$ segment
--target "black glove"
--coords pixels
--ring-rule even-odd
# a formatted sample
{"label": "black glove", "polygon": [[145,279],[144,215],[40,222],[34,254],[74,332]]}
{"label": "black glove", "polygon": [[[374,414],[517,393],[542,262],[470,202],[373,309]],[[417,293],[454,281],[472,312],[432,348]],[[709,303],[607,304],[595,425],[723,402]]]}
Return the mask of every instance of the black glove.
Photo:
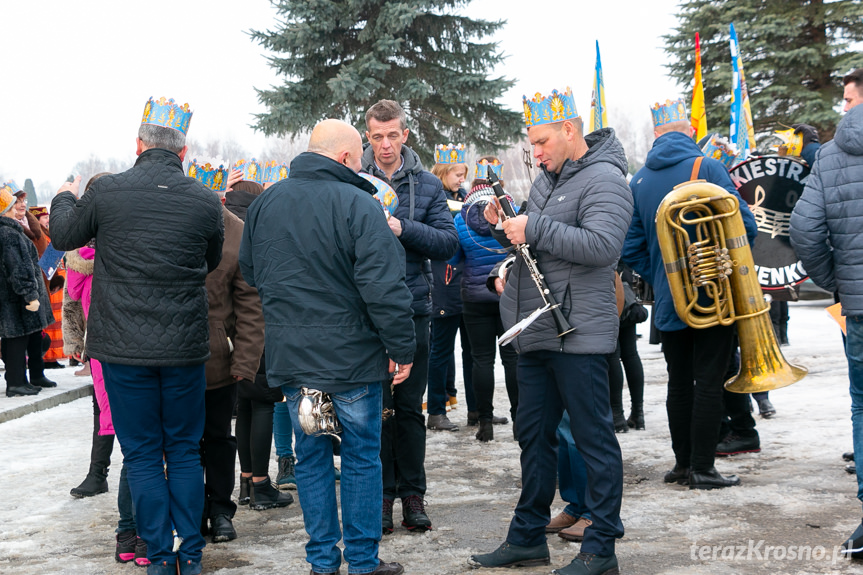
{"label": "black glove", "polygon": [[804,124],[793,124],[791,128],[794,128],[794,134],[802,134],[802,145],[804,149],[809,143],[820,143],[817,129],[810,125]]}

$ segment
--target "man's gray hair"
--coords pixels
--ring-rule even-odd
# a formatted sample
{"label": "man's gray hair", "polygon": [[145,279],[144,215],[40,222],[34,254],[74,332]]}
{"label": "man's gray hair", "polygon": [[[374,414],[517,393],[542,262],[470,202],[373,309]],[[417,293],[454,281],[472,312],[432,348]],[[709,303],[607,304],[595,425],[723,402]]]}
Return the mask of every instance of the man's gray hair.
{"label": "man's gray hair", "polygon": [[138,137],[147,148],[159,148],[166,149],[175,153],[179,154],[185,146],[185,134],[174,129],[150,124],[141,124],[138,133]]}
{"label": "man's gray hair", "polygon": [[406,120],[406,115],[399,103],[393,100],[380,100],[368,109],[365,116],[367,127],[370,119],[374,119],[379,122],[384,123],[397,119],[400,121],[400,129],[404,131],[407,127]]}

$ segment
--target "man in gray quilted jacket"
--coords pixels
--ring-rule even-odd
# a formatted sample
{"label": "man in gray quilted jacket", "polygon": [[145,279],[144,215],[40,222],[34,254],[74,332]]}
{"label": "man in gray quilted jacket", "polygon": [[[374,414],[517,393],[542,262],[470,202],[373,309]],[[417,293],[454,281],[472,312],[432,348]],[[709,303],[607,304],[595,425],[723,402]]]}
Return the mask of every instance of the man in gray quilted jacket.
{"label": "man in gray quilted jacket", "polygon": [[[863,67],[844,77],[845,115],[838,125],[833,139],[818,150],[805,188],[792,213],[790,233],[791,243],[813,282],[825,290],[838,293],[846,320],[846,343],[852,404],[852,426],[854,453],[863,455],[863,236],[860,232],[860,222],[863,215],[863,110],[863,73]],[[863,522],[844,544],[846,551],[856,558],[863,558]],[[858,499],[863,500],[863,465],[857,464]]]}
{"label": "man in gray quilted jacket", "polygon": [[[618,332],[618,317],[615,294],[615,269],[633,212],[633,199],[625,178],[627,166],[624,150],[611,128],[601,129],[585,136],[569,89],[564,93],[553,92],[550,97],[523,101],[528,135],[542,170],[531,188],[526,212],[502,223],[493,203],[484,213],[491,224],[499,227],[496,236],[503,245],[528,243],[555,299],[574,331],[561,337],[550,312],[542,314],[517,337],[519,404],[515,420],[522,452],[522,492],[505,542],[495,552],[471,557],[471,564],[481,567],[510,567],[549,564],[549,555],[545,531],[555,493],[557,454],[556,430],[565,408],[571,417],[573,436],[586,464],[589,489],[585,500],[594,522],[586,531],[580,554],[568,565],[554,572],[565,575],[616,574],[615,539],[624,535],[621,521],[622,471],[621,451],[614,434],[609,396],[607,355],[615,350]],[[542,298],[522,258],[518,257],[509,275],[500,303],[504,328],[509,328],[543,305]]]}

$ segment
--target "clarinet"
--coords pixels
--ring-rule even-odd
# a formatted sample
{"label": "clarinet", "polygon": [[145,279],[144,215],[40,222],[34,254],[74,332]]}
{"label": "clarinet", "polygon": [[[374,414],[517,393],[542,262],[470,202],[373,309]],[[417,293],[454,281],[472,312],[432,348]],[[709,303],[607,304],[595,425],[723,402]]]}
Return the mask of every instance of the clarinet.
{"label": "clarinet", "polygon": [[[515,245],[515,249],[521,256],[527,267],[544,303],[549,307],[556,325],[559,338],[576,329],[569,325],[567,319],[561,310],[545,280],[543,275],[539,268],[535,258],[531,252],[528,244]],[[504,220],[515,218],[515,213],[507,198],[498,178],[492,169],[488,166],[487,175],[504,214]]]}

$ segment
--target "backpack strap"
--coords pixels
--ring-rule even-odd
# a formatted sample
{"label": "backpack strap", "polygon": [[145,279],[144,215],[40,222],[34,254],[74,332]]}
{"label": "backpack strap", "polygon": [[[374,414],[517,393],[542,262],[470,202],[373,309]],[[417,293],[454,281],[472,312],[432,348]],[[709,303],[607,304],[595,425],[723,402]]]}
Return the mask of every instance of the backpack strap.
{"label": "backpack strap", "polygon": [[694,181],[698,179],[701,164],[705,156],[698,156],[695,160],[692,170],[690,181]]}

